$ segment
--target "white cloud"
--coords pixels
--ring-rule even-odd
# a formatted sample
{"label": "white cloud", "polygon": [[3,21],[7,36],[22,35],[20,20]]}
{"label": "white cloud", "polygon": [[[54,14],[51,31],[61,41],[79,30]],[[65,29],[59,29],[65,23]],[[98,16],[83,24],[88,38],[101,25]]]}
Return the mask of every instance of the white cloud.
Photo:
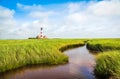
{"label": "white cloud", "polygon": [[[102,2],[92,3],[88,5],[86,9],[82,10],[83,11],[80,10],[74,13],[69,14],[67,17],[67,26],[70,26],[70,28],[67,28],[69,29],[71,28],[72,29],[76,28],[80,30],[77,31],[79,31],[76,36],[81,37],[120,37],[120,33],[118,29],[120,29],[120,23],[117,21],[120,21],[120,2],[106,1],[100,1]],[[75,32],[76,30],[71,31],[73,32],[73,31]],[[74,10],[74,5],[73,8]],[[76,6],[75,7],[76,9]]]}
{"label": "white cloud", "polygon": [[[59,37],[64,38],[68,38],[66,37],[72,38],[77,37],[75,38],[86,37],[120,37],[120,30],[119,32],[120,26],[120,6],[120,1],[109,1],[109,0],[107,1],[94,2],[84,3],[85,2],[76,3],[58,4],[56,5],[58,6],[53,8],[53,5],[45,6],[44,7],[41,5],[35,5],[35,4],[30,6],[28,5],[24,5],[19,3],[17,4],[18,10],[22,10],[25,15],[21,15],[24,16],[20,18],[16,18],[16,22],[14,16],[15,12],[16,11],[1,7],[0,6],[0,11],[4,12],[4,14],[0,14],[0,24],[3,26],[0,26],[0,30],[1,29],[1,27],[4,32],[8,31],[7,32],[6,34],[7,38],[22,38],[35,37],[39,33],[41,25],[44,29],[44,34],[45,34],[49,37],[55,37],[55,38]],[[0,38],[5,38],[3,33],[2,31],[2,35],[0,32]],[[19,19],[22,19],[22,21],[19,21]],[[59,9],[62,7],[62,10]],[[27,13],[25,12],[28,11]],[[7,20],[7,24],[6,22]],[[4,26],[4,30],[3,28]]]}
{"label": "white cloud", "polygon": [[13,15],[14,15],[15,11],[13,10],[8,9],[4,7],[0,6],[0,36],[1,40],[3,38],[9,38],[9,33],[11,33],[11,30],[15,27],[16,23],[16,22]]}
{"label": "white cloud", "polygon": [[30,11],[28,10],[33,11],[33,10],[36,11],[43,10],[44,8],[40,5],[33,4],[32,6],[28,5],[24,5],[20,3],[17,3],[18,10],[19,9],[26,11],[26,10]]}
{"label": "white cloud", "polygon": [[13,18],[13,14],[15,13],[14,10],[10,10],[4,7],[0,6],[0,18]]}
{"label": "white cloud", "polygon": [[68,5],[69,13],[71,13],[76,12],[80,10],[80,5],[81,7],[80,3],[71,3]]}
{"label": "white cloud", "polygon": [[97,15],[103,15],[107,16],[108,15],[112,16],[113,14],[113,16],[118,15],[120,15],[120,1],[101,1],[101,2],[94,4],[91,5],[88,9],[89,11]]}
{"label": "white cloud", "polygon": [[31,17],[36,18],[41,18],[44,17],[42,18],[50,16],[55,14],[56,13],[52,11],[46,12],[36,11],[38,12],[32,12],[28,15]]}

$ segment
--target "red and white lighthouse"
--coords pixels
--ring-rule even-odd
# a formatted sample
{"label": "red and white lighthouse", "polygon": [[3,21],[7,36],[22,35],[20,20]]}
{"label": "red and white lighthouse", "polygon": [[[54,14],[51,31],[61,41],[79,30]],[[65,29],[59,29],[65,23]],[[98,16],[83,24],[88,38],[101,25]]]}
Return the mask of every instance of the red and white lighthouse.
{"label": "red and white lighthouse", "polygon": [[37,39],[44,38],[48,38],[44,35],[43,34],[43,28],[41,26],[40,30],[40,34],[36,37]]}
{"label": "red and white lighthouse", "polygon": [[43,28],[41,26],[40,31],[40,38],[43,38]]}

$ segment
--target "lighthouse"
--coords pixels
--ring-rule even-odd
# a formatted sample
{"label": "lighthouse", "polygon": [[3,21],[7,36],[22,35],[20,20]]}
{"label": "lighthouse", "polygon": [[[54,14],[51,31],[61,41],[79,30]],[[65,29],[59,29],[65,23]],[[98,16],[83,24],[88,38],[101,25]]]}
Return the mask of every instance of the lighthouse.
{"label": "lighthouse", "polygon": [[43,27],[41,27],[40,30],[40,34],[36,36],[38,37],[36,37],[37,39],[44,38],[48,38],[44,35],[43,34]]}
{"label": "lighthouse", "polygon": [[43,38],[43,28],[41,26],[40,31],[40,38]]}

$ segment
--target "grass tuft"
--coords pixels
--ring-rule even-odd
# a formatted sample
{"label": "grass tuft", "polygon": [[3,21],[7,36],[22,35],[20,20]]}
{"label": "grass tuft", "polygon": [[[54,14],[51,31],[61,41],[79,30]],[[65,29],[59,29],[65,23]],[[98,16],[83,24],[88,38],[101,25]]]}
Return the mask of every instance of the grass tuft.
{"label": "grass tuft", "polygon": [[106,51],[108,52],[101,53],[97,55],[96,65],[95,70],[94,70],[97,76],[100,77],[104,77],[102,78],[113,76],[120,76],[120,51]]}

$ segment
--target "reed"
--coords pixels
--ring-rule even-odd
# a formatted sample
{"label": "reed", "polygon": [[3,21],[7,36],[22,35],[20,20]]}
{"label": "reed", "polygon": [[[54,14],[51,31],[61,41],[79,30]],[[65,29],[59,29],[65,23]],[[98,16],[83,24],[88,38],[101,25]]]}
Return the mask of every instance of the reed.
{"label": "reed", "polygon": [[120,77],[120,51],[116,51],[118,50],[114,51],[109,51],[102,53],[98,54],[97,57],[95,71],[94,69],[96,76],[97,76],[101,78],[101,77],[104,78],[108,78],[112,76],[116,76]]}
{"label": "reed", "polygon": [[120,78],[120,40],[119,38],[117,39],[93,39],[88,42],[87,47],[89,49],[95,51],[99,52],[98,53],[96,56],[96,65],[94,71],[95,71],[95,75],[101,79],[109,79],[107,78],[114,77],[110,79],[115,79],[115,77]]}
{"label": "reed", "polygon": [[89,40],[87,44],[87,48],[90,50],[98,51],[102,51],[115,50],[120,50],[120,39],[118,38],[114,39],[93,39]]}
{"label": "reed", "polygon": [[44,65],[42,64],[48,65],[63,64],[68,62],[68,56],[67,56],[63,53],[62,53],[60,49],[63,48],[67,49],[72,47],[73,44],[73,48],[76,43],[78,45],[79,43],[79,46],[84,44],[83,40],[75,39],[29,39],[25,40],[0,40],[0,72],[5,72],[5,71],[14,69],[20,67],[33,64],[39,64]]}

